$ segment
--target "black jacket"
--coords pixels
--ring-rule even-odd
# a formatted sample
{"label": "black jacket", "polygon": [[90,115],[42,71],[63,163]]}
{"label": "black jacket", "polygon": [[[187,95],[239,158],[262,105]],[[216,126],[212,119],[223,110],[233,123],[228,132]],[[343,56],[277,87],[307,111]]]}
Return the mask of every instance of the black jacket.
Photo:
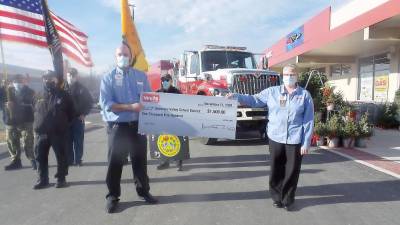
{"label": "black jacket", "polygon": [[76,112],[75,117],[79,117],[81,115],[88,115],[93,105],[93,99],[90,93],[87,88],[80,83],[76,82],[69,86],[69,87],[68,91],[71,96],[72,100],[74,104],[75,114]]}
{"label": "black jacket", "polygon": [[52,134],[61,135],[66,133],[69,126],[75,114],[74,105],[70,96],[66,91],[59,89],[52,92],[45,92],[37,101],[35,107],[35,112],[34,129],[37,134]]}
{"label": "black jacket", "polygon": [[181,94],[180,90],[174,87],[175,86],[169,86],[171,87],[167,90],[162,89],[162,88],[156,91],[159,92],[168,93]]}
{"label": "black jacket", "polygon": [[5,124],[10,125],[20,125],[24,123],[30,123],[34,122],[34,103],[35,93],[32,89],[25,85],[18,94],[14,88],[15,87],[9,87],[6,92],[5,95],[6,102],[12,102],[13,106],[9,108],[5,107],[4,114],[4,120]]}

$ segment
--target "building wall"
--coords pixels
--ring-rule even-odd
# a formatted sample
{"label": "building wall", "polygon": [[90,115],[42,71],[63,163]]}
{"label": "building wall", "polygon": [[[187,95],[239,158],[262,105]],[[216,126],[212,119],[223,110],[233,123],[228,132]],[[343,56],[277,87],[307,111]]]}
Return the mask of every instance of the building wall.
{"label": "building wall", "polygon": [[351,67],[351,73],[350,75],[340,76],[334,76],[336,75],[331,76],[330,66],[327,66],[326,69],[327,73],[326,74],[330,84],[335,87],[335,91],[341,91],[343,94],[345,100],[350,101],[356,101],[358,96],[358,64],[352,64]]}
{"label": "building wall", "polygon": [[330,84],[336,87],[335,90],[343,92],[345,100],[352,101],[358,101],[359,81],[359,65],[358,60],[361,58],[368,57],[368,56],[381,54],[385,52],[390,52],[390,70],[388,88],[388,101],[393,103],[396,91],[400,88],[400,45],[398,46],[393,46],[396,48],[382,50],[381,52],[375,52],[374,54],[364,55],[359,56],[356,64],[352,64],[352,70],[351,75],[347,76],[331,76],[330,66],[326,66],[326,73]]}
{"label": "building wall", "polygon": [[390,0],[353,0],[351,1],[350,1],[345,5],[337,9],[334,7],[332,7],[331,19],[331,23],[330,26],[331,30],[336,28],[345,23],[381,5],[389,1]]}

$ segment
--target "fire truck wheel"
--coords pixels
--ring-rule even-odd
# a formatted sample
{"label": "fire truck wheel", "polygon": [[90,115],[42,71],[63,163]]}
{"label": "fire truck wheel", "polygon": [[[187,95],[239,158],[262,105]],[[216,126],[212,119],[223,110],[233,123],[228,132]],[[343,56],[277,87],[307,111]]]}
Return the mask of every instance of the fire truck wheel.
{"label": "fire truck wheel", "polygon": [[216,138],[201,138],[201,143],[205,145],[211,145],[216,144],[217,140]]}

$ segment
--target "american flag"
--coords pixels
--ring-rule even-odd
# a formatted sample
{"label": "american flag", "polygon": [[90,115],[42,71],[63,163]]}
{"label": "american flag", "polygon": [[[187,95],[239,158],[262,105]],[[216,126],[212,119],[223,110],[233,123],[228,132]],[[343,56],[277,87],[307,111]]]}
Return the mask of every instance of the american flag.
{"label": "american flag", "polygon": [[[41,47],[48,47],[46,40],[46,35],[42,13],[41,0],[0,0],[0,37],[2,40],[26,43]],[[83,65],[89,67],[93,66],[87,42],[88,38],[83,32],[65,20],[51,12],[51,15],[62,43],[62,51],[66,56]]]}

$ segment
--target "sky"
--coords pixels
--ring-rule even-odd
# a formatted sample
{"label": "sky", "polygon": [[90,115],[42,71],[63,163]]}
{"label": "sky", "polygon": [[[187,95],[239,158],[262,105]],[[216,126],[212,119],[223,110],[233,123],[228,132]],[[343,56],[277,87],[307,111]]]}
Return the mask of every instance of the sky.
{"label": "sky", "polygon": [[[135,6],[135,21],[147,59],[151,63],[164,59],[178,58],[184,50],[193,50],[201,48],[206,44],[213,44],[235,46],[246,46],[251,52],[260,53],[318,13],[330,5],[338,8],[350,0],[208,0],[130,0]],[[120,0],[48,0],[49,7],[55,13],[76,26],[89,36],[89,46],[94,64],[93,73],[101,75],[105,73],[115,65],[114,55],[115,49],[121,42],[120,9]],[[49,50],[17,43],[4,42],[5,63],[39,69],[51,69],[52,65]],[[72,65],[76,67],[84,73],[89,73],[90,70],[71,61]]]}

